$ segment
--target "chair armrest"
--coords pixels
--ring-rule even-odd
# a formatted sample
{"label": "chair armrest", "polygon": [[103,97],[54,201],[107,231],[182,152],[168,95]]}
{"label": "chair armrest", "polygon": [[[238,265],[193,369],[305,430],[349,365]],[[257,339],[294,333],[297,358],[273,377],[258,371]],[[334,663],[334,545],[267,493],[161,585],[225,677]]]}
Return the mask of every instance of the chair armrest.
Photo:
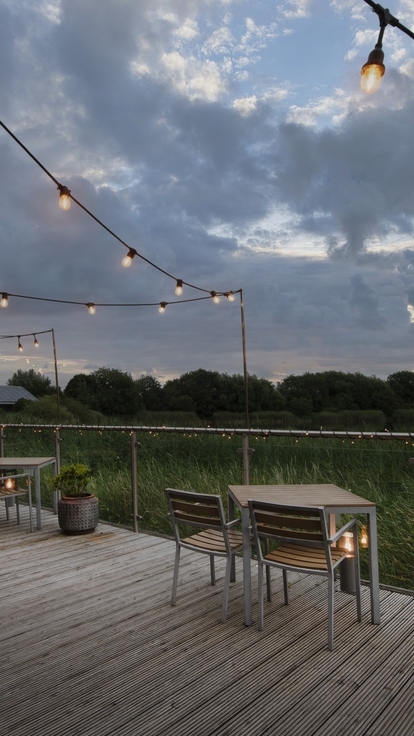
{"label": "chair armrest", "polygon": [[357,522],[357,518],[353,518],[355,519],[352,519],[348,522],[339,530],[331,537],[327,540],[329,544],[334,543],[348,530],[354,526],[355,526]]}
{"label": "chair armrest", "polygon": [[225,526],[226,529],[230,529],[234,526],[241,523],[241,518],[238,518],[226,523]]}

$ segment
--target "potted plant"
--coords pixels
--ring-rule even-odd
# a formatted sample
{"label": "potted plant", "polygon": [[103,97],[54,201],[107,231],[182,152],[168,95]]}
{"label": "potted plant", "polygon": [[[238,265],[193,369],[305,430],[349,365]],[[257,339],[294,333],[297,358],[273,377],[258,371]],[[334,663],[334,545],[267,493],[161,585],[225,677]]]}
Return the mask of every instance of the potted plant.
{"label": "potted plant", "polygon": [[61,497],[58,502],[58,517],[59,525],[63,532],[70,534],[88,533],[94,530],[99,522],[99,499],[94,495],[87,492],[87,487],[91,478],[92,472],[90,468],[81,462],[62,466],[60,472],[52,479],[53,488],[60,491]]}

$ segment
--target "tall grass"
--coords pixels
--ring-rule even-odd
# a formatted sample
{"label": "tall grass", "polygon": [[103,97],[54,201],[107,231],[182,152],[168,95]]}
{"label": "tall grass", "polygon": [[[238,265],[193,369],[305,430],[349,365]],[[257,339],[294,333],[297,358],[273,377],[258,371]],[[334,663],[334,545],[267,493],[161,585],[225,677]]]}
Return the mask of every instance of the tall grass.
{"label": "tall grass", "polygon": [[[375,502],[377,506],[380,578],[382,583],[410,589],[414,589],[414,467],[408,464],[408,458],[414,454],[412,446],[397,442],[333,440],[301,438],[250,438],[250,445],[255,451],[251,459],[251,484],[333,483]],[[164,533],[171,533],[164,492],[166,486],[221,494],[226,505],[228,484],[242,484],[241,438],[236,436],[200,435],[193,431],[186,434],[138,433],[138,510],[141,528]],[[81,461],[90,465],[94,471],[91,489],[100,499],[101,519],[132,526],[132,508],[130,462],[130,437],[128,432],[65,431],[61,447],[62,463]],[[5,433],[5,454],[11,456],[54,456],[53,432],[48,430],[16,429],[6,428]],[[51,505],[50,475],[47,468],[42,474],[42,501]],[[368,577],[367,554],[362,550],[362,572]]]}

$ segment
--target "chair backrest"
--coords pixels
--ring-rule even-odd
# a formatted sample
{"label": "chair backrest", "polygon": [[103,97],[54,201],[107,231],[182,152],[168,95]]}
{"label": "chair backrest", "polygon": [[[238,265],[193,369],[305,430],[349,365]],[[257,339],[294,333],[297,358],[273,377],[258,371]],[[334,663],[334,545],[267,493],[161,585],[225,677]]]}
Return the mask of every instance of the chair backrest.
{"label": "chair backrest", "polygon": [[249,500],[249,507],[253,533],[257,540],[273,539],[280,542],[301,544],[314,547],[324,548],[330,562],[330,547],[328,543],[328,535],[325,515],[323,507],[304,507]]}
{"label": "chair backrest", "polygon": [[165,491],[167,497],[171,519],[175,535],[178,542],[180,541],[180,534],[178,525],[183,524],[197,527],[208,528],[216,528],[225,532],[225,516],[221,496],[167,488]]}

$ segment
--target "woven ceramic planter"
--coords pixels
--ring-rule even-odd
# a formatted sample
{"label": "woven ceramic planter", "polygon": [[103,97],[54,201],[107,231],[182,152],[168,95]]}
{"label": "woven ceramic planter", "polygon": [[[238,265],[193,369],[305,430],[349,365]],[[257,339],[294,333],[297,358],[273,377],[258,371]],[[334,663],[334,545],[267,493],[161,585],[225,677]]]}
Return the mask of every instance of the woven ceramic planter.
{"label": "woven ceramic planter", "polygon": [[92,532],[96,527],[99,521],[99,501],[97,497],[92,494],[83,494],[79,496],[63,496],[58,502],[58,517],[59,525],[63,532],[70,534],[78,534]]}

